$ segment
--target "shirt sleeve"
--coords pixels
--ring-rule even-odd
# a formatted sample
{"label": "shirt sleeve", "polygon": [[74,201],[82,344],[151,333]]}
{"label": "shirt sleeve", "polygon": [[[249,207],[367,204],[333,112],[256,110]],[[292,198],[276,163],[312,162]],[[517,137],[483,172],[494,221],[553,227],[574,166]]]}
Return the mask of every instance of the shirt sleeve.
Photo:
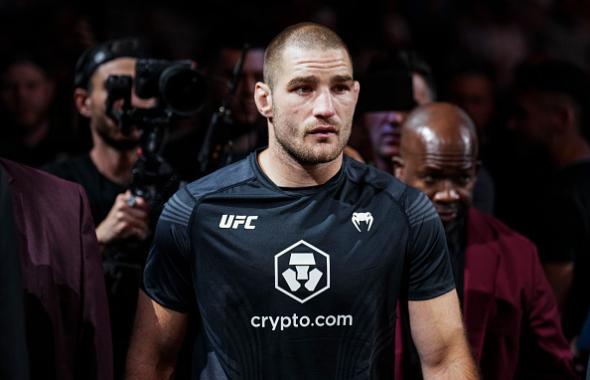
{"label": "shirt sleeve", "polygon": [[437,213],[429,199],[423,193],[416,191],[409,194],[406,211],[410,228],[410,238],[408,246],[408,300],[425,300],[437,297],[454,289],[455,285],[444,230]]}
{"label": "shirt sleeve", "polygon": [[149,253],[144,271],[143,290],[152,299],[164,307],[180,312],[187,313],[194,309],[195,303],[195,297],[192,278],[192,263],[190,259],[191,247],[189,235],[189,223],[195,203],[194,198],[185,189],[181,189],[167,202],[158,221],[152,246]]}
{"label": "shirt sleeve", "polygon": [[82,187],[78,187],[81,201],[80,208],[80,241],[81,247],[83,279],[82,284],[82,314],[83,320],[79,347],[77,347],[77,358],[76,362],[79,366],[76,372],[86,379],[111,380],[113,369],[111,331],[108,310],[108,304],[100,255],[95,230],[86,196]]}

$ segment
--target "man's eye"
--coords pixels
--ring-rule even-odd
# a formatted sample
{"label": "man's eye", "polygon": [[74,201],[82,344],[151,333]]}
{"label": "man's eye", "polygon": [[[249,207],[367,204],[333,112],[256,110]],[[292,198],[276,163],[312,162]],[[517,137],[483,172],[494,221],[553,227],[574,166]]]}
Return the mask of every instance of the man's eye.
{"label": "man's eye", "polygon": [[342,84],[341,85],[337,85],[333,87],[333,91],[336,93],[342,93],[346,92],[350,90],[350,86]]}
{"label": "man's eye", "polygon": [[422,181],[426,184],[430,185],[435,183],[435,179],[434,176],[430,175],[426,175],[422,177]]}
{"label": "man's eye", "polygon": [[469,175],[464,175],[459,177],[459,183],[463,185],[465,185],[469,183],[471,181],[472,177]]}
{"label": "man's eye", "polygon": [[313,90],[314,89],[310,86],[299,86],[295,88],[292,91],[300,95],[304,95],[312,92]]}

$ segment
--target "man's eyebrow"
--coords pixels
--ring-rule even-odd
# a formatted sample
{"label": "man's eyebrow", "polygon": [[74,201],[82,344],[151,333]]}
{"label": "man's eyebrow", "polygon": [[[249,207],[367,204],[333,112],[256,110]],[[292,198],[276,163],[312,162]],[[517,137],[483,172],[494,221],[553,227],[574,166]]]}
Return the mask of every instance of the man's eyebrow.
{"label": "man's eyebrow", "polygon": [[331,78],[332,82],[339,83],[344,82],[353,81],[353,77],[350,75],[337,75]]}
{"label": "man's eyebrow", "polygon": [[314,76],[307,76],[305,77],[297,77],[292,79],[287,83],[287,87],[290,88],[295,87],[299,85],[305,85],[314,84],[318,83],[318,79]]}

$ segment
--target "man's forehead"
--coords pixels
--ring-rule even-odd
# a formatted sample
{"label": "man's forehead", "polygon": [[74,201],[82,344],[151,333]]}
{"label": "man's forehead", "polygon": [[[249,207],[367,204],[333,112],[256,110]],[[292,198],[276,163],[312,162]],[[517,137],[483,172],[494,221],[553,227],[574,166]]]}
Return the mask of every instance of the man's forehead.
{"label": "man's forehead", "polygon": [[290,45],[283,49],[279,66],[279,72],[285,75],[293,75],[303,71],[315,70],[331,72],[338,72],[340,75],[345,74],[352,76],[352,64],[347,51],[343,48],[334,48],[322,49],[318,47],[305,47],[294,45]]}
{"label": "man's forehead", "polygon": [[450,131],[436,131],[425,125],[414,128],[405,138],[406,148],[420,156],[427,157],[445,157],[458,159],[462,157],[469,160],[474,159],[475,140],[467,128],[460,128]]}

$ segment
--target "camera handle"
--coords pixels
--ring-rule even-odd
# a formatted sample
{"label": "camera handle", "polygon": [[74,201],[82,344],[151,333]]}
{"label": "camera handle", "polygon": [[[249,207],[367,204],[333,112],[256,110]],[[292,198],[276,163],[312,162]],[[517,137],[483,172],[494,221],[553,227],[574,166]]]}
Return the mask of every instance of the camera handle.
{"label": "camera handle", "polygon": [[[205,174],[211,169],[216,169],[211,163],[212,159],[211,148],[214,133],[223,123],[227,124],[231,123],[231,111],[229,107],[230,102],[236,91],[240,79],[241,79],[243,67],[246,55],[250,47],[249,44],[245,44],[241,51],[240,57],[234,67],[231,78],[228,84],[228,93],[224,98],[221,105],[211,117],[207,130],[198,155],[198,162],[199,172],[201,175]],[[222,155],[224,146],[219,145],[214,148],[213,154],[217,156],[217,161]],[[223,144],[232,145],[232,141],[224,141]]]}
{"label": "camera handle", "polygon": [[157,204],[156,200],[162,195],[161,191],[166,185],[168,181],[174,177],[174,172],[162,157],[158,153],[163,140],[165,126],[153,126],[143,129],[140,146],[137,150],[137,160],[132,169],[132,181],[130,187],[132,196],[127,203],[133,207],[136,197],[141,197],[145,199],[152,208]]}
{"label": "camera handle", "polygon": [[[158,154],[163,141],[165,129],[169,126],[173,115],[158,106],[147,109],[139,109],[131,106],[131,95],[133,80],[131,76],[109,76],[105,83],[108,94],[106,101],[106,114],[117,123],[123,134],[130,134],[132,125],[141,126],[140,146],[138,150],[138,158],[132,169],[132,181],[130,187],[132,195],[127,201],[130,206],[134,205],[138,196],[145,199],[154,211],[158,208],[160,199],[167,193],[167,186],[172,187],[176,180],[174,172],[168,163]],[[121,107],[114,108],[116,101],[122,101]]]}

